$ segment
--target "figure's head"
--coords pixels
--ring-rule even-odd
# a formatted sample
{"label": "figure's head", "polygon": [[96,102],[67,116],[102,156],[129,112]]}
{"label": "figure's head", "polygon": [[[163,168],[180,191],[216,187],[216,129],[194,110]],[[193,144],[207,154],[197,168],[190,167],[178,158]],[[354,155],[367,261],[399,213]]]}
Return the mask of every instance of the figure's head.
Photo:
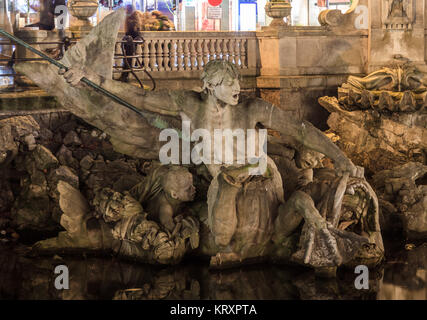
{"label": "figure's head", "polygon": [[134,9],[132,5],[131,4],[127,4],[129,5],[126,5],[126,12],[129,16],[134,10]]}
{"label": "figure's head", "polygon": [[240,78],[240,74],[236,66],[232,63],[225,60],[212,60],[205,65],[201,78],[203,82],[203,88],[219,100],[230,105],[237,105],[239,98],[240,90],[240,86],[239,82]]}
{"label": "figure's head", "polygon": [[320,153],[306,148],[301,146],[297,151],[295,155],[295,159],[297,167],[303,169],[311,169],[316,168],[322,165],[322,161],[325,156],[324,155]]}
{"label": "figure's head", "polygon": [[172,167],[162,178],[162,184],[163,190],[173,198],[173,199],[185,202],[194,200],[196,190],[193,184],[193,177],[191,173],[185,168],[181,167]]}

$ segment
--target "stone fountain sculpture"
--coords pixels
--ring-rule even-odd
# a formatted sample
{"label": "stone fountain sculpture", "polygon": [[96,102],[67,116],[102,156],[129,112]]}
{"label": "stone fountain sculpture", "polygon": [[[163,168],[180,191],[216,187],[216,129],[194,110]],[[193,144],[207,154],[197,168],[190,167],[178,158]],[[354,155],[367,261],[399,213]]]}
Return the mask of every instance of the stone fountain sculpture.
{"label": "stone fountain sculpture", "polygon": [[328,120],[329,132],[336,139],[338,144],[354,162],[365,167],[373,175],[373,184],[379,194],[385,229],[391,229],[389,221],[398,216],[407,235],[412,238],[423,238],[427,233],[427,213],[425,181],[427,158],[427,75],[419,70],[407,59],[397,56],[393,64],[374,72],[363,78],[351,76],[338,90],[338,97],[321,97],[319,103],[331,113]]}
{"label": "stone fountain sculpture", "polygon": [[410,63],[398,57],[396,64],[374,72],[363,78],[350,76],[347,82],[338,89],[338,98],[332,97],[321,97],[318,102],[332,114],[328,120],[328,124],[332,132],[338,135],[340,139],[338,143],[352,158],[357,164],[362,165],[368,170],[373,173],[412,161],[426,163],[427,147],[427,125],[426,110],[427,100],[426,75]]}
{"label": "stone fountain sculpture", "polygon": [[[84,38],[66,52],[62,63],[72,69],[60,75],[55,67],[41,63],[21,63],[15,69],[25,74],[60,101],[66,109],[108,134],[115,151],[137,158],[156,160],[164,143],[159,140],[160,130],[153,127],[145,120],[107,98],[79,84],[79,80],[84,76],[127,100],[136,106],[154,114],[161,123],[169,123],[172,129],[180,127],[180,120],[190,121],[191,129],[203,128],[210,132],[216,129],[255,129],[257,123],[264,127],[278,130],[278,136],[272,140],[276,150],[294,149],[284,155],[299,154],[285,161],[297,168],[294,173],[306,177],[285,197],[283,190],[286,185],[272,157],[266,156],[266,170],[255,175],[251,171],[253,164],[246,158],[244,163],[212,164],[202,158],[201,164],[190,166],[195,179],[205,178],[197,185],[198,190],[205,190],[197,200],[192,202],[193,185],[190,178],[181,178],[188,182],[177,189],[171,171],[177,170],[185,177],[189,177],[185,169],[153,169],[143,181],[129,190],[97,189],[92,199],[85,199],[78,189],[65,182],[58,182],[59,204],[63,212],[60,223],[66,230],[57,237],[39,242],[34,249],[43,250],[91,249],[112,250],[121,256],[151,263],[178,263],[187,252],[209,257],[211,267],[220,268],[248,262],[265,260],[292,261],[331,273],[341,265],[359,263],[374,265],[381,261],[384,252],[379,225],[378,201],[374,192],[363,177],[363,168],[357,167],[322,133],[307,122],[291,119],[283,111],[260,99],[240,99],[239,72],[233,64],[220,60],[211,61],[205,67],[202,77],[204,84],[204,92],[172,91],[144,92],[132,85],[112,80],[113,53],[118,29],[124,18],[124,12],[120,10],[108,16]],[[334,169],[313,169],[321,157],[313,156],[313,152],[324,154],[334,162]]]}

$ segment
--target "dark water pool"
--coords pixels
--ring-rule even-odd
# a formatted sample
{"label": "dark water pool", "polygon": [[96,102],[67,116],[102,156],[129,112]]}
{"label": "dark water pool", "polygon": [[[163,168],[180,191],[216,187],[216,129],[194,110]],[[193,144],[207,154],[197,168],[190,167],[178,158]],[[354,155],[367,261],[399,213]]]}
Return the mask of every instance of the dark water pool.
{"label": "dark water pool", "polygon": [[[178,266],[162,268],[119,261],[113,258],[104,258],[78,256],[32,257],[27,254],[27,248],[23,246],[0,245],[0,299],[169,299],[347,299],[379,300],[388,299],[408,299],[427,300],[427,244],[417,246],[411,250],[403,249],[392,256],[377,270],[370,270],[369,290],[357,290],[354,285],[355,275],[352,270],[341,270],[336,279],[330,280],[316,279],[311,270],[286,266],[268,265],[256,265],[218,272],[210,271],[203,262],[188,261]],[[69,272],[69,290],[56,290],[55,285],[56,275],[53,270],[59,265],[67,265]]]}

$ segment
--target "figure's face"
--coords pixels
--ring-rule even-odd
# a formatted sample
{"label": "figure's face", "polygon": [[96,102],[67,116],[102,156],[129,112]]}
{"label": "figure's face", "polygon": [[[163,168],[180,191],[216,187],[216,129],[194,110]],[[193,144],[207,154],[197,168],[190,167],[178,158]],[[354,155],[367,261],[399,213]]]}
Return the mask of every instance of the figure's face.
{"label": "figure's face", "polygon": [[181,201],[185,202],[189,201],[193,201],[196,193],[196,189],[193,184],[193,178],[191,173],[184,173],[186,174],[181,174],[178,181],[177,182],[176,190],[172,191],[172,197]]}
{"label": "figure's face", "polygon": [[315,151],[309,150],[305,148],[302,148],[304,149],[297,153],[296,158],[296,163],[299,168],[306,169],[311,169],[315,168],[320,164],[321,164],[322,160],[324,157],[324,155]]}
{"label": "figure's face", "polygon": [[240,91],[240,87],[239,80],[234,78],[229,77],[231,76],[226,76],[220,85],[213,87],[213,92],[215,97],[219,100],[229,105],[233,106],[238,104],[239,97]]}

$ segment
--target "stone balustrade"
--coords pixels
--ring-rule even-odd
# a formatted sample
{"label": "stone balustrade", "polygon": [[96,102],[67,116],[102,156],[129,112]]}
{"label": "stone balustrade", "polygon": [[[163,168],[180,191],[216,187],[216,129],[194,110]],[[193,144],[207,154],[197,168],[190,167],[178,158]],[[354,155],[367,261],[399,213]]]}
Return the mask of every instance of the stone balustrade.
{"label": "stone balustrade", "polygon": [[[238,66],[243,77],[256,77],[259,73],[259,55],[258,44],[255,32],[142,32],[143,42],[136,42],[136,49],[132,59],[132,66],[137,72],[144,68],[157,79],[167,80],[178,79],[192,79],[198,81],[204,65],[211,60],[218,59],[225,59],[234,63]],[[116,45],[115,66],[115,73],[121,73],[123,66],[123,48],[121,39],[124,35],[119,35],[119,39]]]}

